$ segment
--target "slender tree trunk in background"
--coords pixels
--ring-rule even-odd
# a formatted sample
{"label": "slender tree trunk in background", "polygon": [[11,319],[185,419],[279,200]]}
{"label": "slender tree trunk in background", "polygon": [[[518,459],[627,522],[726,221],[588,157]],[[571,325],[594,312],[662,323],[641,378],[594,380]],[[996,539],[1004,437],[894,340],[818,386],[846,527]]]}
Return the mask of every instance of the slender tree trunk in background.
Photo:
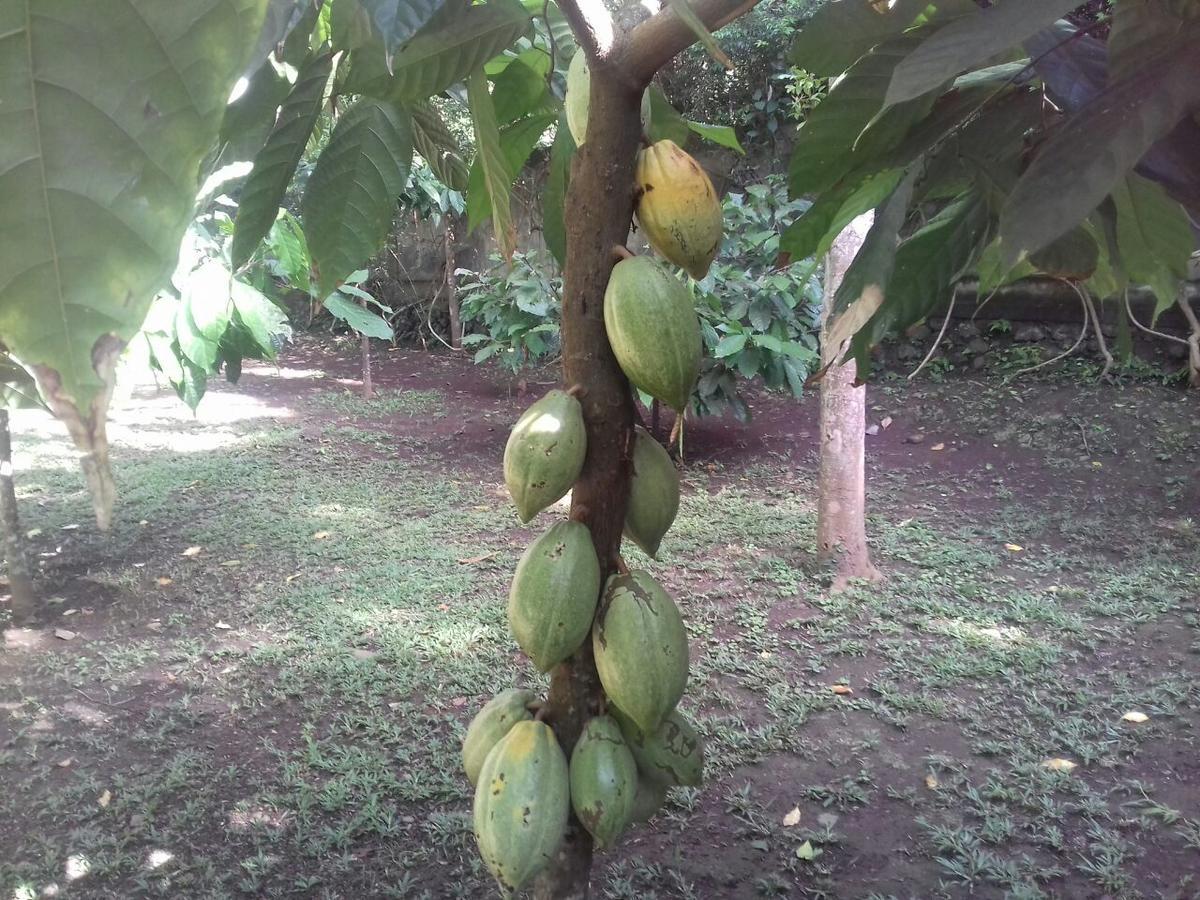
{"label": "slender tree trunk in background", "polygon": [[455,349],[461,349],[462,333],[459,302],[456,290],[455,277],[455,237],[453,221],[448,212],[444,217],[444,251],[445,255],[444,286],[446,292],[448,309],[450,338],[451,346]]}
{"label": "slender tree trunk in background", "polygon": [[373,395],[373,385],[370,354],[370,338],[365,334],[360,335],[362,366],[362,395],[364,399],[372,399]]}
{"label": "slender tree trunk in background", "polygon": [[846,272],[862,245],[873,219],[873,213],[868,213],[852,221],[834,241],[826,261],[821,340],[823,365],[833,360],[820,383],[820,464],[818,492],[817,547],[818,559],[824,562],[838,560],[833,590],[843,590],[850,579],[877,580],[882,577],[870,560],[865,530],[865,461],[866,385],[855,386],[856,364],[852,359],[840,365],[834,361],[842,355],[844,348],[828,346],[827,337],[834,320],[832,313],[835,294]]}
{"label": "slender tree trunk in background", "polygon": [[3,539],[8,578],[12,618],[14,624],[21,624],[32,619],[36,609],[36,603],[24,541],[20,528],[13,476],[9,411],[5,408],[0,408],[0,529]]}

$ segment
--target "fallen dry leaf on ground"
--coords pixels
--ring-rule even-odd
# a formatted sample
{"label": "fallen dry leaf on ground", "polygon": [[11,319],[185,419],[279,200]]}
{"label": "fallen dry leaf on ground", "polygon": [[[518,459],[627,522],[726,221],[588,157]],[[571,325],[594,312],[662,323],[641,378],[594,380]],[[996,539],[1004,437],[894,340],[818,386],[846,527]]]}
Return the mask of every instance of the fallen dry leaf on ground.
{"label": "fallen dry leaf on ground", "polygon": [[846,685],[837,684],[839,685],[832,685],[830,688],[833,693],[840,695],[849,695],[853,694],[853,689]]}
{"label": "fallen dry leaf on ground", "polygon": [[1062,758],[1052,758],[1046,760],[1041,763],[1042,767],[1057,771],[1068,773],[1074,770],[1078,766],[1075,762]]}
{"label": "fallen dry leaf on ground", "polygon": [[793,827],[800,823],[801,813],[799,807],[794,807],[791,811],[787,813],[783,819],[783,824],[788,827]]}
{"label": "fallen dry leaf on ground", "polygon": [[1122,721],[1136,724],[1140,724],[1148,721],[1149,716],[1142,712],[1138,711],[1127,711],[1121,718]]}
{"label": "fallen dry leaf on ground", "polygon": [[187,557],[194,557],[198,555],[202,552],[202,547],[198,546],[192,546],[187,548],[182,552],[182,556]]}

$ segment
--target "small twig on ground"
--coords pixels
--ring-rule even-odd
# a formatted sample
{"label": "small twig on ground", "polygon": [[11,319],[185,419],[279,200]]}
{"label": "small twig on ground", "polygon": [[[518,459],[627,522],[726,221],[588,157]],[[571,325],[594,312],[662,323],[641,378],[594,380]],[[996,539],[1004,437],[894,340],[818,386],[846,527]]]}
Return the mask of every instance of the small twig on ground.
{"label": "small twig on ground", "polygon": [[116,708],[120,708],[137,698],[131,697],[125,700],[117,702],[107,701],[92,697],[77,687],[72,689],[90,702]]}
{"label": "small twig on ground", "polygon": [[1075,419],[1075,423],[1079,429],[1081,434],[1081,438],[1086,455],[1091,456],[1090,447],[1086,436],[1086,432],[1083,423]]}

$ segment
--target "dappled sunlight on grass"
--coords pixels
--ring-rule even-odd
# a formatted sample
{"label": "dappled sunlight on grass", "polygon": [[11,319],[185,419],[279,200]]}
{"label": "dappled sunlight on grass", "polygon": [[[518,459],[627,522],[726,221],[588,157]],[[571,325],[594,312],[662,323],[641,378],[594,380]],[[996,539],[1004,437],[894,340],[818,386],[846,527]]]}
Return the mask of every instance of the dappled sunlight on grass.
{"label": "dappled sunlight on grass", "polygon": [[928,623],[929,629],[933,632],[958,638],[971,645],[993,646],[1005,648],[1024,643],[1028,640],[1028,636],[1022,628],[1000,625],[981,625],[960,619],[934,619]]}

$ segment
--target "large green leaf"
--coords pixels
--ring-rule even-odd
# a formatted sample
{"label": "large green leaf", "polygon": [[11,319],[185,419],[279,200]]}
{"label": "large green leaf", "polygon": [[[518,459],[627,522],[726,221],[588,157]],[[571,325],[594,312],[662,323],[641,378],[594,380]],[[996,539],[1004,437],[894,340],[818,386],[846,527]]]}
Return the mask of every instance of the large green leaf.
{"label": "large green leaf", "polygon": [[345,323],[357,333],[378,339],[389,340],[393,338],[393,330],[381,316],[358,304],[339,293],[333,292],[323,302],[323,306],[334,316]]}
{"label": "large green leaf", "polygon": [[[482,176],[497,242],[503,256],[511,258],[515,245],[515,235],[510,200],[512,177],[504,148],[501,143],[495,110],[485,74],[480,68],[467,81],[467,95],[476,137],[477,153],[475,164]],[[468,189],[468,204],[479,195],[480,191]],[[476,210],[475,220],[480,222],[480,213]]]}
{"label": "large green leaf", "polygon": [[649,139],[653,142],[664,140],[670,140],[682,147],[686,145],[691,131],[687,121],[672,105],[659,85],[652,83],[647,90],[650,109]]}
{"label": "large green leaf", "polygon": [[344,91],[379,97],[403,104],[423,100],[464,79],[529,31],[531,22],[528,14],[517,0],[489,0],[487,4],[470,6],[451,14],[445,9],[393,56],[390,76],[382,53],[365,46],[355,51]]}
{"label": "large green leaf", "polygon": [[[512,60],[494,80],[492,95],[498,123],[503,126],[532,113],[548,109],[550,104],[559,105],[548,90],[544,71],[539,71],[522,59],[517,58]],[[548,63],[549,58],[542,55]]]}
{"label": "large green leaf", "polygon": [[442,4],[442,0],[357,0],[370,17],[383,44],[386,64],[390,67],[397,50],[431,20]]}
{"label": "large green leaf", "polygon": [[282,106],[277,120],[265,145],[255,158],[253,169],[242,190],[231,249],[231,258],[234,268],[239,268],[249,260],[274,222],[283,197],[298,165],[319,115],[331,68],[332,55],[326,52],[313,56],[301,70],[295,86]]}
{"label": "large green leaf", "polygon": [[[556,121],[556,116],[551,112],[528,117],[499,129],[499,147],[503,165],[502,172],[509,189],[516,180],[539,140]],[[491,216],[492,206],[486,164],[487,158],[481,148],[470,169],[467,193],[468,231],[472,230]]]}
{"label": "large green leaf", "polygon": [[1160,186],[1131,172],[1116,187],[1113,193],[1116,209],[1116,238],[1121,266],[1130,279],[1138,283],[1149,285],[1156,297],[1155,317],[1175,302],[1181,283],[1187,276],[1188,258],[1197,246],[1186,214],[1181,206],[1167,196]]}
{"label": "large green leaf", "polygon": [[695,121],[687,120],[687,127],[704,139],[734,151],[741,155],[745,155],[745,151],[737,137],[735,129],[730,126],[719,126]]}
{"label": "large green leaf", "polygon": [[1013,190],[1001,214],[1000,234],[1010,263],[1041,248],[1085,219],[1128,173],[1152,144],[1170,132],[1179,121],[1200,103],[1200,56],[1194,48],[1200,39],[1200,23],[1191,23],[1171,41],[1160,43],[1136,70],[1106,89],[1081,110],[1054,129]]}
{"label": "large green leaf", "polygon": [[227,107],[219,135],[223,160],[249,160],[262,147],[275,119],[280,105],[287,97],[293,85],[288,79],[287,68],[270,57],[247,80],[244,90]]}
{"label": "large green leaf", "polygon": [[220,262],[212,260],[188,275],[176,313],[175,334],[184,358],[207,373],[213,369],[218,358],[220,339],[228,325],[232,313],[231,302],[231,273]]}
{"label": "large green leaf", "polygon": [[1030,36],[1051,24],[1078,4],[1078,0],[1004,0],[985,9],[978,9],[970,16],[958,18],[943,27],[923,42],[896,66],[886,95],[885,106],[891,106],[921,96],[963,72],[1019,44]]}
{"label": "large green leaf", "polygon": [[957,282],[971,266],[987,240],[990,222],[986,204],[978,193],[968,193],[951,204],[926,225],[904,241],[895,253],[894,269],[886,287],[884,303],[853,339],[851,351],[860,360],[867,358],[869,349],[886,335],[899,331],[921,320],[948,300]]}
{"label": "large green leaf", "polygon": [[212,149],[234,81],[245,69],[263,19],[266,0],[194,0],[185,4],[148,0],[96,0],[58,3],[11,0],[0,4],[0,272],[0,342],[33,371],[48,402],[85,454],[82,458],[101,528],[108,528],[115,491],[108,468],[104,420],[118,353],[139,327],[153,296],[170,278],[198,185],[201,159]]}
{"label": "large green leaf", "polygon": [[889,197],[877,210],[874,222],[855,258],[846,272],[834,298],[834,314],[840,313],[861,297],[869,286],[874,286],[881,290],[888,284],[895,264],[898,236],[907,218],[917,172],[913,170],[906,174]]}
{"label": "large green leaf", "polygon": [[782,262],[793,262],[812,257],[822,257],[828,252],[833,240],[850,221],[880,203],[894,191],[904,174],[903,169],[890,169],[874,174],[859,183],[848,182],[824,193],[794,222],[786,228],[780,238],[779,248]]}
{"label": "large green leaf", "polygon": [[374,36],[370,14],[360,0],[328,0],[331,6],[330,15],[330,27],[332,44],[335,50],[353,50],[370,44]]}
{"label": "large green leaf", "polygon": [[462,192],[467,189],[469,170],[462,156],[462,148],[437,111],[429,101],[422,101],[413,104],[409,109],[412,116],[414,147],[442,183],[453,190]]}
{"label": "large green leaf", "polygon": [[564,114],[559,119],[550,157],[550,164],[543,204],[543,233],[547,247],[558,263],[560,268],[565,268],[566,250],[565,206],[570,174],[571,161],[576,148]]}
{"label": "large green leaf", "polygon": [[412,158],[412,128],[409,113],[386,102],[364,98],[346,111],[339,120],[330,139],[317,162],[304,193],[301,211],[308,247],[318,271],[319,296],[327,296],[346,276],[365,263],[381,246],[393,218],[397,200],[406,185]]}
{"label": "large green leaf", "polygon": [[789,59],[795,65],[815,75],[831,77],[839,75],[877,44],[904,31],[929,5],[928,0],[897,0],[893,4],[876,0],[835,0],[820,7],[798,34],[791,49]]}
{"label": "large green leaf", "polygon": [[902,139],[913,122],[928,113],[936,98],[932,96],[921,102],[909,104],[891,111],[862,133],[880,111],[894,69],[921,41],[921,32],[915,32],[893,38],[875,48],[852,66],[811,113],[799,130],[791,155],[789,169],[789,190],[793,196],[820,192],[834,185],[841,177],[866,160],[893,146]]}

